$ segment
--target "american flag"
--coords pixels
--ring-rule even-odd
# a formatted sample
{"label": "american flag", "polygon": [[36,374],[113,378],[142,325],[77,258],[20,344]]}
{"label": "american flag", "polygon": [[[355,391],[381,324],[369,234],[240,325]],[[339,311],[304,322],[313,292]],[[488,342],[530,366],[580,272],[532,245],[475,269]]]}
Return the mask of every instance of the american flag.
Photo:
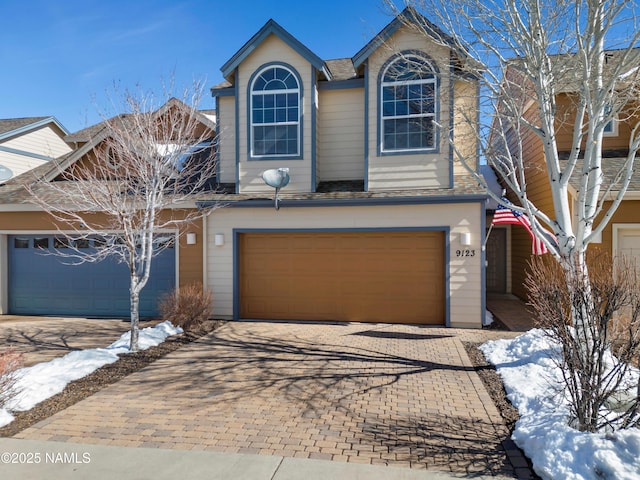
{"label": "american flag", "polygon": [[541,255],[548,252],[546,245],[538,238],[537,238],[532,229],[531,224],[527,216],[521,213],[510,209],[500,203],[496,210],[492,221],[492,225],[505,224],[509,224],[522,225],[527,231],[531,237],[532,241],[532,253],[535,255]]}

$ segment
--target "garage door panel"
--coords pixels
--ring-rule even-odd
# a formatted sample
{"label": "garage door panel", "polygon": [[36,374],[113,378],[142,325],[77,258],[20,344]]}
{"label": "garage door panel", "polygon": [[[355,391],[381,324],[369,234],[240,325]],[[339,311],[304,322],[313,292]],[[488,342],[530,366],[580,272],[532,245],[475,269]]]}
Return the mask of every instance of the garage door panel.
{"label": "garage door panel", "polygon": [[[112,259],[108,259],[101,262],[71,265],[69,260],[53,255],[43,255],[41,251],[33,247],[35,236],[9,236],[8,262],[9,272],[9,312],[15,314],[72,315],[93,316],[129,316],[129,275],[127,266]],[[151,278],[141,294],[140,305],[140,315],[145,316],[157,316],[157,305],[159,296],[172,290],[175,284],[175,248],[168,248],[153,260]],[[29,240],[29,248],[16,248],[16,245],[23,245],[21,241],[15,242],[16,238]],[[55,244],[51,235],[48,242],[51,248]]]}
{"label": "garage door panel", "polygon": [[239,242],[240,268],[240,315],[245,318],[402,322],[440,324],[445,323],[444,292],[444,232],[389,232],[311,232],[251,233],[241,234]]}

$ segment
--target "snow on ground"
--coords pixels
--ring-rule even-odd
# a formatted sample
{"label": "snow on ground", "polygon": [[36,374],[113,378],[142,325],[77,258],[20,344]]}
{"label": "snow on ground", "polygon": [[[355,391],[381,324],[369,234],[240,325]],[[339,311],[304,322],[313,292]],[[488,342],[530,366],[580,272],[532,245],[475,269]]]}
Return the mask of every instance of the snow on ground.
{"label": "snow on ground", "polygon": [[[62,392],[68,383],[83,377],[103,366],[118,361],[118,354],[129,353],[130,332],[126,332],[116,341],[107,347],[74,351],[62,357],[56,359],[20,369],[16,373],[17,377],[16,388],[19,393],[8,405],[6,409],[0,409],[0,427],[11,423],[14,418],[11,412],[29,410],[37,404],[58,393]],[[166,321],[152,327],[145,328],[139,331],[139,349],[144,350],[161,343],[169,336],[182,333],[182,328],[173,326],[170,322]]]}
{"label": "snow on ground", "polygon": [[500,340],[487,342],[480,347],[489,362],[495,365],[503,380],[509,400],[518,409],[521,418],[517,423],[512,438],[532,461],[536,473],[545,479],[566,480],[614,479],[621,480],[640,478],[640,429],[619,430],[613,433],[590,434],[577,431],[567,425],[569,410],[565,399],[558,388],[562,374],[552,359],[560,350],[551,343],[542,330],[534,329],[512,340]]}

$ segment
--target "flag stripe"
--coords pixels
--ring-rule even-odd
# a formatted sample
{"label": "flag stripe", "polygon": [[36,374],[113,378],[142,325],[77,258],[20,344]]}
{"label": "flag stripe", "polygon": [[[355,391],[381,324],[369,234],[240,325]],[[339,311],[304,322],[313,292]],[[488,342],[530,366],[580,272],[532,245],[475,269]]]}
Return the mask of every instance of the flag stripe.
{"label": "flag stripe", "polygon": [[526,215],[514,211],[502,205],[499,205],[495,212],[492,222],[493,225],[508,224],[522,225],[528,232],[532,240],[532,253],[535,255],[542,255],[548,251],[544,242],[535,235],[531,227],[529,220]]}

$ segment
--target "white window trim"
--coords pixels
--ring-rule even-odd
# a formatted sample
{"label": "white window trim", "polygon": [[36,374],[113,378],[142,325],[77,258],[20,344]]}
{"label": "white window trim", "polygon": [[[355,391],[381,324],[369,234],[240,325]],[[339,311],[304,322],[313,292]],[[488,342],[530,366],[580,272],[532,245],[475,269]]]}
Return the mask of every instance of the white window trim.
{"label": "white window trim", "polygon": [[[301,107],[302,99],[300,93],[301,91],[299,81],[295,73],[284,65],[271,65],[262,69],[255,74],[249,89],[249,100],[250,104],[249,109],[249,130],[248,134],[250,149],[250,158],[259,159],[293,158],[300,157],[301,131],[301,116],[302,112]],[[253,112],[254,96],[272,94],[291,94],[294,93],[298,96],[298,122],[273,122],[256,124],[253,120]],[[289,126],[296,125],[297,136],[296,153],[259,155],[255,153],[254,134],[254,126]],[[255,83],[265,71],[276,68],[280,68],[290,73],[298,85],[297,89],[262,90],[254,94],[254,87]]]}
{"label": "white window trim", "polygon": [[[433,78],[429,79],[394,81],[381,81],[379,88],[379,93],[380,103],[379,107],[380,149],[380,153],[399,153],[428,152],[437,150],[437,141],[435,120],[436,121],[440,103],[439,98],[439,89],[435,72],[430,62],[424,58],[417,55],[412,55],[421,60],[430,66],[433,72]],[[432,84],[434,92],[434,106],[433,113],[384,116],[384,98],[383,91],[384,87],[395,86],[418,85],[424,84]],[[385,148],[384,133],[384,121],[395,119],[408,119],[411,118],[432,118],[434,122],[433,142],[433,146],[424,148],[417,148],[393,149]],[[402,56],[393,61],[387,66],[382,74],[381,78],[385,77],[387,72],[393,64],[402,59]]]}

